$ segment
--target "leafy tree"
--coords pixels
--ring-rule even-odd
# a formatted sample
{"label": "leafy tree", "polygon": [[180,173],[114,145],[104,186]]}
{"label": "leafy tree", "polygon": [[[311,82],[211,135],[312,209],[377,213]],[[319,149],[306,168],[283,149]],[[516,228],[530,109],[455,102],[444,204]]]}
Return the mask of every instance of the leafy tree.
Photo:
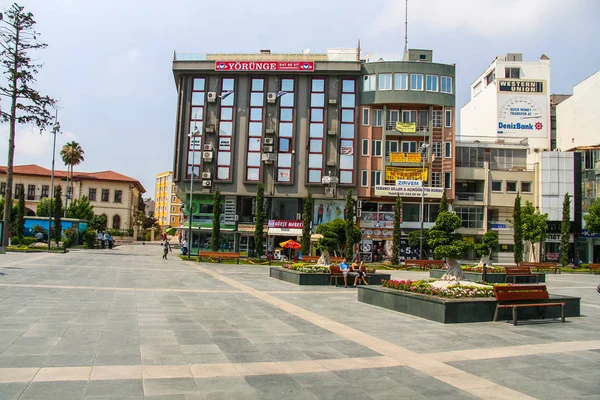
{"label": "leafy tree", "polygon": [[217,187],[214,193],[213,212],[212,237],[211,235],[211,251],[215,252],[219,251],[220,243],[220,227],[221,205],[221,197],[219,188]]}
{"label": "leafy tree", "polygon": [[600,197],[595,199],[595,200],[589,208],[588,214],[584,215],[583,218],[586,224],[586,227],[590,233],[600,233]]}
{"label": "leafy tree", "polygon": [[[17,213],[18,215],[18,205],[13,205],[12,209],[11,210],[9,227],[11,232],[15,231],[14,230],[13,228],[15,224]],[[5,199],[2,197],[0,197],[0,220],[4,220],[3,215],[4,217],[4,209]]]}
{"label": "leafy tree", "polygon": [[518,192],[514,204],[513,213],[513,217],[511,221],[513,230],[514,252],[514,261],[517,265],[523,261],[523,254],[524,250],[523,245],[523,227],[521,215],[521,198]]}
{"label": "leafy tree", "polygon": [[72,201],[67,211],[67,217],[69,218],[80,219],[90,221],[94,216],[94,209],[85,194],[80,200],[76,199]]}
{"label": "leafy tree", "polygon": [[355,244],[359,242],[361,237],[360,230],[358,230],[358,237],[356,234],[356,225],[354,219],[354,201],[352,197],[352,190],[350,189],[346,197],[345,210],[345,214],[346,230],[345,234],[346,238],[346,247],[345,251],[347,260],[352,260],[353,256],[354,248]]}
{"label": "leafy tree", "polygon": [[303,220],[302,241],[302,255],[310,255],[311,233],[311,227],[313,211],[313,200],[311,187],[308,187],[308,194],[306,199],[304,203],[304,216]]}
{"label": "leafy tree", "polygon": [[25,202],[24,191],[22,188],[18,194],[19,201],[18,199],[18,205],[17,212],[15,220],[15,232],[17,236],[21,241],[24,235],[24,230]]}
{"label": "leafy tree", "polygon": [[97,232],[103,232],[106,230],[107,222],[107,216],[103,214],[101,215],[96,215],[91,218],[88,225],[90,229],[91,229]]}
{"label": "leafy tree", "polygon": [[264,226],[264,186],[260,181],[257,185],[256,206],[256,219],[254,236],[256,253],[258,257],[261,257],[263,252]]}
{"label": "leafy tree", "polygon": [[523,230],[523,240],[530,242],[533,259],[537,260],[538,258],[535,253],[535,244],[540,243],[546,239],[547,223],[548,214],[542,214],[534,208],[531,202],[527,201],[521,211],[521,218]]}
{"label": "leafy tree", "polygon": [[433,250],[436,259],[451,258],[455,259],[461,257],[465,251],[472,247],[472,243],[463,240],[461,235],[455,232],[458,228],[462,227],[462,220],[456,214],[447,211],[440,212],[433,227],[429,229],[428,233],[429,237],[428,244]]}
{"label": "leafy tree", "polygon": [[402,209],[402,200],[400,196],[397,196],[394,209],[394,220],[393,237],[392,260],[392,264],[395,265],[399,263],[399,259],[401,242],[401,231]]}
{"label": "leafy tree", "polygon": [[[31,12],[24,12],[24,8],[15,3],[3,13],[1,22],[4,26],[0,30],[0,63],[4,68],[4,79],[0,88],[0,96],[10,100],[10,106],[9,111],[0,110],[0,120],[9,123],[8,157],[7,159],[6,200],[4,207],[5,220],[11,220],[13,176],[16,124],[33,124],[42,130],[51,123],[53,119],[49,111],[50,107],[54,106],[55,100],[47,96],[43,96],[33,88],[35,77],[41,67],[41,64],[35,64],[29,52],[44,49],[48,45],[38,40],[39,34],[33,29],[36,23]],[[8,224],[4,224],[2,246],[8,245]]]}
{"label": "leafy tree", "polygon": [[[420,245],[421,231],[419,230],[412,230],[408,235],[408,242],[409,246],[414,247],[419,247]],[[429,239],[429,230],[424,228],[423,233],[423,241],[424,245],[428,245]]]}
{"label": "leafy tree", "polygon": [[560,257],[559,262],[563,267],[567,265],[569,260],[568,258],[570,245],[571,228],[570,219],[570,206],[571,202],[569,193],[565,193],[563,203],[561,230]]}
{"label": "leafy tree", "polygon": [[321,251],[326,250],[332,254],[340,254],[343,252],[342,243],[346,243],[346,224],[344,220],[340,219],[336,219],[326,223],[318,225],[316,229],[316,233],[323,235],[323,238],[319,239],[318,245]]}
{"label": "leafy tree", "polygon": [[61,239],[62,233],[62,226],[61,221],[63,213],[62,194],[62,189],[60,185],[56,187],[55,198],[54,216],[54,225],[53,230],[54,228],[53,234],[56,244],[58,245]]}
{"label": "leafy tree", "polygon": [[141,193],[138,196],[137,211],[141,211],[145,213],[145,203]]}
{"label": "leafy tree", "polygon": [[[441,211],[448,211],[448,205],[446,192],[445,187],[444,189],[441,200],[440,201],[440,206],[438,212],[438,216]],[[436,217],[437,219],[437,216]]]}
{"label": "leafy tree", "polygon": [[93,248],[97,237],[96,233],[95,231],[89,228],[84,231],[82,235],[82,239],[87,248]]}
{"label": "leafy tree", "polygon": [[52,200],[49,198],[42,198],[36,207],[36,216],[41,217],[49,217],[50,215],[51,206]]}
{"label": "leafy tree", "polygon": [[485,257],[490,255],[493,250],[498,244],[498,233],[495,231],[487,231],[482,237],[481,243],[475,244],[475,248],[477,252],[481,257]]}
{"label": "leafy tree", "polygon": [[[80,144],[74,141],[72,141],[65,144],[62,148],[60,154],[63,161],[65,165],[68,169],[68,175],[71,189],[70,193],[72,198],[74,196],[73,185],[73,170],[74,166],[79,165],[84,159],[83,155],[85,154],[84,150],[81,148]],[[74,200],[67,198],[71,202]]]}

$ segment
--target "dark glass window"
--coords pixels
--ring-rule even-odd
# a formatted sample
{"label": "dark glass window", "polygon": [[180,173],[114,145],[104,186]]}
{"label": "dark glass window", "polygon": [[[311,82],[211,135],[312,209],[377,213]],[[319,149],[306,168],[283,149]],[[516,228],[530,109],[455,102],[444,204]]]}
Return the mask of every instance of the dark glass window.
{"label": "dark glass window", "polygon": [[115,190],[114,195],[114,202],[117,203],[121,203],[122,201],[122,191],[120,190]]}
{"label": "dark glass window", "polygon": [[89,190],[89,194],[88,199],[91,201],[96,201],[96,189],[94,188],[90,188]]}
{"label": "dark glass window", "polygon": [[109,189],[102,189],[101,200],[101,201],[106,202],[110,201],[109,200]]}

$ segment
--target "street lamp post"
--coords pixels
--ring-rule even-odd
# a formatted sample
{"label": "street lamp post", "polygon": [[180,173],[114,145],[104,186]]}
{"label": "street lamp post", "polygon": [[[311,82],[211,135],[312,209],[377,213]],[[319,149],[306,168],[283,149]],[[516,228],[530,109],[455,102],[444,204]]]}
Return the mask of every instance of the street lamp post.
{"label": "street lamp post", "polygon": [[430,145],[424,142],[421,147],[422,167],[422,176],[421,195],[420,230],[420,251],[419,255],[420,259],[423,259],[423,242],[424,220],[424,198],[425,178],[424,180],[425,172],[425,162],[427,154],[427,150]]}
{"label": "street lamp post", "polygon": [[[188,237],[188,259],[191,254],[191,250],[193,246],[192,233],[193,206],[193,193],[194,171],[194,164],[192,164],[190,178],[190,195],[189,202]],[[199,143],[192,142],[195,137],[200,137],[200,132],[195,125],[194,131],[189,134],[190,140],[192,143],[192,159],[194,162],[195,150],[196,146],[200,147]]]}
{"label": "street lamp post", "polygon": [[53,214],[54,192],[54,183],[55,161],[56,137],[59,132],[60,134],[60,125],[57,118],[58,114],[58,110],[56,110],[55,120],[55,124],[52,130],[53,136],[53,148],[52,152],[51,175],[50,195],[49,214],[49,218],[48,241],[48,249],[51,250],[51,234]]}

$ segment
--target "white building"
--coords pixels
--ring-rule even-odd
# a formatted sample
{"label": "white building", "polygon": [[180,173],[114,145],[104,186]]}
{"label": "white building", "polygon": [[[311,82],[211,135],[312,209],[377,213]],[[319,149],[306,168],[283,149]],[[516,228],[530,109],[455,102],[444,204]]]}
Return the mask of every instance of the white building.
{"label": "white building", "polygon": [[461,131],[459,136],[461,141],[478,140],[482,138],[492,138],[501,140],[505,138],[520,139],[529,146],[528,162],[534,162],[533,154],[550,149],[550,59],[543,54],[539,61],[531,62],[522,62],[522,55],[509,53],[505,56],[498,56],[490,65],[471,85],[471,99],[461,110]]}
{"label": "white building", "polygon": [[557,141],[557,148],[564,151],[570,149],[581,146],[592,146],[600,144],[600,70],[575,86],[573,90],[573,95],[559,104],[556,109]]}

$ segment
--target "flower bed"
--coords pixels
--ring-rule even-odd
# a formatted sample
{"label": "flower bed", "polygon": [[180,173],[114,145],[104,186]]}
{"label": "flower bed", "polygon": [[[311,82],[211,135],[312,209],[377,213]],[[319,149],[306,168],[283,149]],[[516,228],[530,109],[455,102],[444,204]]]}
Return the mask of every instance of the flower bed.
{"label": "flower bed", "polygon": [[330,271],[329,267],[323,266],[308,266],[302,263],[295,263],[291,264],[283,264],[283,268],[299,272],[308,273],[325,273],[329,275]]}
{"label": "flower bed", "polygon": [[419,280],[415,281],[407,280],[384,280],[381,286],[388,288],[403,291],[423,294],[440,297],[451,298],[462,298],[485,297],[494,297],[493,286],[478,286],[454,284],[446,288],[435,287],[430,283],[434,280]]}
{"label": "flower bed", "polygon": [[[463,271],[468,272],[475,272],[482,273],[483,271],[483,267],[475,266],[462,266]],[[487,273],[505,273],[505,268],[503,267],[493,267],[487,266],[486,269]]]}

